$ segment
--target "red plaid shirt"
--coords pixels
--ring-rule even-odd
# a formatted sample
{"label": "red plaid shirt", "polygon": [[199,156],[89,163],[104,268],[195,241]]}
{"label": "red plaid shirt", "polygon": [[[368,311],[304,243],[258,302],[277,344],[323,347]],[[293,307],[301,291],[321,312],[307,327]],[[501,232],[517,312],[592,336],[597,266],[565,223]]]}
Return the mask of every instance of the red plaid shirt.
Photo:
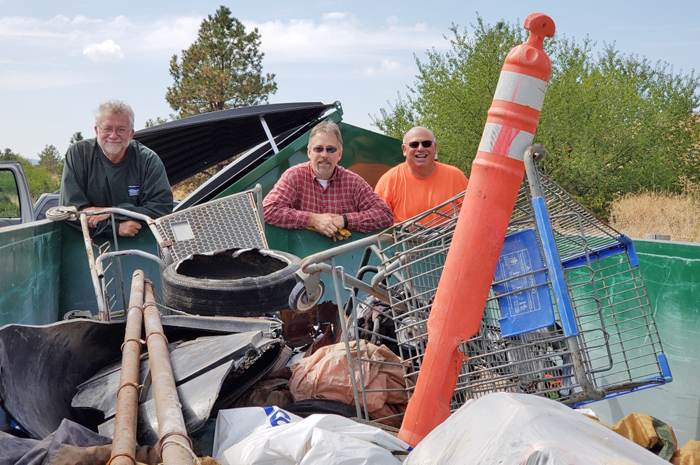
{"label": "red plaid shirt", "polygon": [[266,223],[285,229],[303,229],[308,226],[312,213],[346,214],[348,224],[348,229],[364,233],[389,227],[395,222],[392,211],[360,176],[340,166],[336,167],[327,187],[323,188],[314,175],[310,162],[304,162],[286,170],[263,201],[264,217]]}

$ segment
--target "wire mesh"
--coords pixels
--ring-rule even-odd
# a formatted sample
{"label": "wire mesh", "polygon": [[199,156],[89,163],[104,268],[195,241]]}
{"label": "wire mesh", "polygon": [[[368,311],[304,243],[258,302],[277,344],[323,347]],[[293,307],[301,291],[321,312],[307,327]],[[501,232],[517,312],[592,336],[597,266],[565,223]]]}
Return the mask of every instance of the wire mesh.
{"label": "wire mesh", "polygon": [[[539,223],[527,179],[520,189],[509,225],[508,236],[530,230],[535,232],[540,253],[544,252],[543,227],[553,236],[560,262],[532,268],[528,273],[510,277],[493,284],[478,333],[460,346],[465,355],[452,402],[454,410],[469,400],[494,392],[519,392],[545,396],[572,406],[670,381],[670,375],[631,241],[597,218],[549,178],[543,177],[537,181],[549,216]],[[385,300],[352,296],[351,326],[354,337],[386,345],[398,355],[398,363],[404,368],[405,388],[409,394],[414,388],[428,341],[427,321],[454,232],[462,200],[462,194],[421,215],[391,228],[394,242],[379,249],[381,279],[377,284],[389,297]],[[536,298],[537,289],[551,307],[553,324],[505,336],[503,328],[505,297],[532,294],[528,299]],[[550,278],[554,266],[563,272],[571,310],[560,308]],[[570,312],[575,325],[574,333],[568,334],[560,312]],[[515,289],[504,294],[501,287],[509,281]],[[361,386],[355,397],[367,395]],[[532,277],[539,273],[545,278],[539,282]],[[358,366],[368,362],[357,355]]]}

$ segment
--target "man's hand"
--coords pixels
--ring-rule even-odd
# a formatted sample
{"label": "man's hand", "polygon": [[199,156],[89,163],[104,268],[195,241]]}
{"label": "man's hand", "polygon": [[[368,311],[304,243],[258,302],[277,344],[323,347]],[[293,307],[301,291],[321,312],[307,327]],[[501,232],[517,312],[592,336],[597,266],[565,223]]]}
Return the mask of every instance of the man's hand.
{"label": "man's hand", "polygon": [[331,238],[338,230],[344,226],[344,221],[341,215],[335,215],[324,213],[312,213],[308,226],[313,227],[317,232]]}
{"label": "man's hand", "polygon": [[[93,229],[97,227],[99,222],[106,220],[111,217],[109,213],[101,214],[87,216],[88,226]],[[89,207],[82,210],[85,211],[98,212],[104,210],[106,207]]]}
{"label": "man's hand", "polygon": [[124,221],[120,222],[119,226],[119,230],[118,234],[121,236],[134,237],[143,226],[138,222],[129,220],[130,221]]}

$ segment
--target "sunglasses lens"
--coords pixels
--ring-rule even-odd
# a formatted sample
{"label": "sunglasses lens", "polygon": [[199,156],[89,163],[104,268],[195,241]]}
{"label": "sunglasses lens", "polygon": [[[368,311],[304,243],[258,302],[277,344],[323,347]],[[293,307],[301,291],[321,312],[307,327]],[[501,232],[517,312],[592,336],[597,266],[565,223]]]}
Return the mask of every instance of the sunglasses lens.
{"label": "sunglasses lens", "polygon": [[325,149],[325,151],[330,154],[336,153],[338,149],[335,147],[330,147],[316,146],[311,149],[316,153],[323,153]]}
{"label": "sunglasses lens", "polygon": [[409,147],[414,149],[419,147],[419,145],[421,145],[426,148],[428,148],[432,146],[433,141],[429,140],[425,140],[420,142],[416,141],[410,142],[408,145]]}

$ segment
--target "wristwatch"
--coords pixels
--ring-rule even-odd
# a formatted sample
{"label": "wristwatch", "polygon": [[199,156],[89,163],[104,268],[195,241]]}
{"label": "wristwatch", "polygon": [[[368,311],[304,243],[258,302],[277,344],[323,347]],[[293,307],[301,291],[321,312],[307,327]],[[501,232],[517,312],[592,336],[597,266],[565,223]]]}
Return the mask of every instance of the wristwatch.
{"label": "wristwatch", "polygon": [[348,227],[348,220],[346,214],[342,214],[342,215],[344,222],[344,228],[347,229]]}

